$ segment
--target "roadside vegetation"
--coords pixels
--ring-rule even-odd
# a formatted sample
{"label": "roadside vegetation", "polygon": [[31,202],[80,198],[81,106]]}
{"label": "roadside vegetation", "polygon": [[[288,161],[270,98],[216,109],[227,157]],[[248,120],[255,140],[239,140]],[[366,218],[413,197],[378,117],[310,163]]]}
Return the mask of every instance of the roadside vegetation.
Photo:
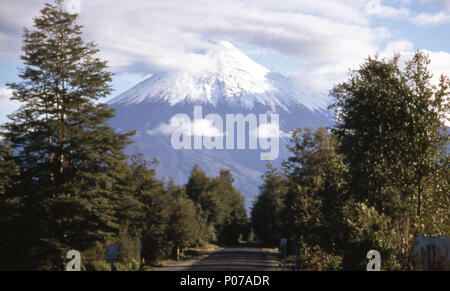
{"label": "roadside vegetation", "polygon": [[[41,9],[41,15],[35,18],[33,30],[24,30],[22,61],[24,65],[19,75],[21,82],[7,84],[13,90],[13,99],[21,102],[21,107],[9,117],[10,121],[1,126],[0,149],[0,269],[33,270],[64,270],[68,250],[77,250],[81,252],[83,268],[89,270],[139,270],[144,265],[152,265],[168,258],[179,259],[188,254],[183,251],[191,247],[201,247],[209,244],[232,245],[246,235],[248,222],[242,195],[233,186],[233,177],[229,171],[223,169],[217,177],[209,177],[198,167],[194,168],[187,185],[178,185],[172,181],[167,183],[157,178],[153,165],[141,155],[130,157],[124,154],[125,148],[131,143],[134,132],[118,133],[106,123],[114,114],[113,110],[98,100],[111,94],[111,76],[106,63],[97,57],[98,50],[94,43],[83,41],[82,27],[76,24],[77,16],[63,11],[63,0],[57,0]],[[106,247],[109,243],[119,245],[119,260],[112,265],[106,262]]]}
{"label": "roadside vegetation", "polygon": [[429,60],[423,52],[418,52],[409,60],[402,64],[398,55],[391,59],[370,58],[351,74],[347,81],[337,85],[330,93],[335,100],[336,125],[332,128],[320,128],[315,131],[308,128],[294,130],[289,147],[290,156],[283,164],[281,169],[274,169],[270,165],[263,177],[264,183],[250,213],[256,236],[269,246],[277,246],[282,238],[288,238],[288,253],[291,262],[295,258],[298,268],[305,270],[365,270],[367,262],[366,253],[371,249],[380,251],[383,270],[410,270],[414,268],[413,241],[414,236],[450,236],[450,201],[449,138],[445,122],[449,120],[450,82],[448,76],[441,76],[438,85],[433,85],[432,77],[428,70]]}

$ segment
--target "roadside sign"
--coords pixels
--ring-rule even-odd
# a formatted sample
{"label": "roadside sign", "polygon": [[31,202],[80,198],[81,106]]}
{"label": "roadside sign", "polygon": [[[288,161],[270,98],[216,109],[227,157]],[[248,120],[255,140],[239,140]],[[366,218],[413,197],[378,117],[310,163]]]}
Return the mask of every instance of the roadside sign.
{"label": "roadside sign", "polygon": [[285,238],[281,238],[280,245],[280,249],[284,250],[283,251],[283,269],[287,268],[286,267],[286,249],[287,239]]}
{"label": "roadside sign", "polygon": [[118,262],[119,248],[120,247],[116,244],[110,244],[106,246],[106,259],[108,263],[113,263]]}

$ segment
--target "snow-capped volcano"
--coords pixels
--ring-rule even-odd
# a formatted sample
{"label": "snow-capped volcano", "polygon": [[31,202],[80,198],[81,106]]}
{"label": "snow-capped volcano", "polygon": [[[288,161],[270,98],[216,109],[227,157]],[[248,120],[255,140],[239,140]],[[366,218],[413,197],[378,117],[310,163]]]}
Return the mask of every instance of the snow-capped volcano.
{"label": "snow-capped volcano", "polygon": [[[135,142],[127,150],[130,155],[141,151],[149,160],[156,158],[160,161],[156,169],[159,176],[164,178],[171,177],[179,183],[186,183],[192,168],[197,164],[209,175],[216,176],[221,168],[230,169],[235,179],[235,185],[247,199],[247,206],[251,205],[251,198],[258,193],[258,187],[261,183],[261,176],[265,169],[266,161],[261,161],[261,147],[254,149],[191,149],[175,149],[171,140],[171,136],[178,126],[174,118],[181,114],[192,118],[194,107],[201,105],[203,116],[210,114],[224,118],[230,114],[246,116],[252,114],[259,117],[268,113],[279,115],[279,154],[277,159],[270,161],[275,167],[279,166],[281,161],[289,157],[285,145],[288,141],[287,135],[290,131],[300,127],[330,126],[332,122],[330,115],[326,110],[327,101],[299,90],[294,82],[288,77],[274,73],[253,61],[229,42],[218,42],[209,49],[196,55],[197,62],[187,69],[155,74],[110,101],[110,106],[116,110],[116,117],[111,120],[111,125],[120,130],[136,130]],[[219,129],[226,133],[228,129],[215,128],[202,120],[198,124],[207,125],[208,132],[215,132]],[[192,128],[189,123],[181,126],[187,130]],[[246,138],[251,137],[250,129],[246,129]],[[204,130],[201,135],[206,136]]]}
{"label": "snow-capped volcano", "polygon": [[144,102],[156,102],[163,101],[173,105],[186,102],[207,103],[216,106],[222,103],[226,103],[240,106],[251,109],[257,104],[273,107],[278,106],[286,110],[294,104],[301,104],[313,110],[326,108],[326,100],[322,98],[308,98],[306,94],[295,87],[293,81],[289,78],[277,73],[273,73],[269,70],[255,62],[234,46],[230,42],[220,41],[205,52],[198,54],[197,62],[188,69],[174,71],[169,73],[154,74],[149,78],[114,99],[109,103],[132,104]]}

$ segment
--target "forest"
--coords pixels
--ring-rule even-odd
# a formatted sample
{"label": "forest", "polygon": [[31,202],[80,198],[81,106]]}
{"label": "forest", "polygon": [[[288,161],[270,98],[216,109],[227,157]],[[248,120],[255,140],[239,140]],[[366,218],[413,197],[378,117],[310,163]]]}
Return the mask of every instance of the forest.
{"label": "forest", "polygon": [[335,113],[336,125],[332,128],[320,128],[315,131],[308,128],[295,130],[292,134],[289,149],[290,157],[283,162],[281,169],[276,169],[269,165],[251,212],[251,218],[255,233],[266,245],[276,246],[282,238],[287,238],[289,254],[297,254],[297,265],[300,270],[364,270],[367,263],[366,254],[369,250],[379,250],[382,260],[383,270],[414,270],[414,236],[450,236],[450,205],[449,136],[444,121],[448,120],[449,108],[450,84],[448,76],[441,76],[438,86],[432,84],[432,76],[428,70],[429,58],[421,52],[416,52],[411,59],[402,64],[398,55],[391,59],[369,58],[358,70],[352,71],[348,80],[335,86],[331,92],[335,102],[331,107]]}
{"label": "forest", "polygon": [[[10,121],[2,125],[0,145],[0,270],[64,270],[68,251],[74,249],[81,253],[84,270],[139,270],[144,264],[151,265],[165,258],[179,258],[185,247],[212,244],[233,245],[247,236],[248,223],[243,197],[233,186],[233,177],[228,170],[223,169],[217,177],[208,177],[199,167],[194,167],[187,185],[178,185],[174,182],[158,179],[152,165],[158,161],[147,161],[140,153],[129,158],[123,151],[131,142],[134,132],[118,133],[106,123],[114,114],[113,109],[97,101],[111,93],[111,75],[105,62],[96,57],[98,50],[95,45],[82,39],[81,26],[76,24],[76,15],[64,12],[61,1],[48,4],[34,20],[34,31],[25,30],[22,59],[25,65],[20,73],[21,82],[8,84],[13,91],[13,99],[21,102],[21,108],[9,116]],[[104,260],[107,244],[118,244],[120,251],[119,261],[112,266]]]}

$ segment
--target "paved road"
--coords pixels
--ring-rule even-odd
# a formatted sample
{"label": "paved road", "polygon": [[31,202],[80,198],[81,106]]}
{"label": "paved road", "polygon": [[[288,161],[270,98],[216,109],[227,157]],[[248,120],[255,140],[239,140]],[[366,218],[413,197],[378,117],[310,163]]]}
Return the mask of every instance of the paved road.
{"label": "paved road", "polygon": [[173,263],[155,270],[164,271],[244,271],[271,271],[278,270],[277,252],[266,250],[261,248],[247,247],[237,247],[235,248],[227,248],[214,251],[205,256],[195,259]]}

